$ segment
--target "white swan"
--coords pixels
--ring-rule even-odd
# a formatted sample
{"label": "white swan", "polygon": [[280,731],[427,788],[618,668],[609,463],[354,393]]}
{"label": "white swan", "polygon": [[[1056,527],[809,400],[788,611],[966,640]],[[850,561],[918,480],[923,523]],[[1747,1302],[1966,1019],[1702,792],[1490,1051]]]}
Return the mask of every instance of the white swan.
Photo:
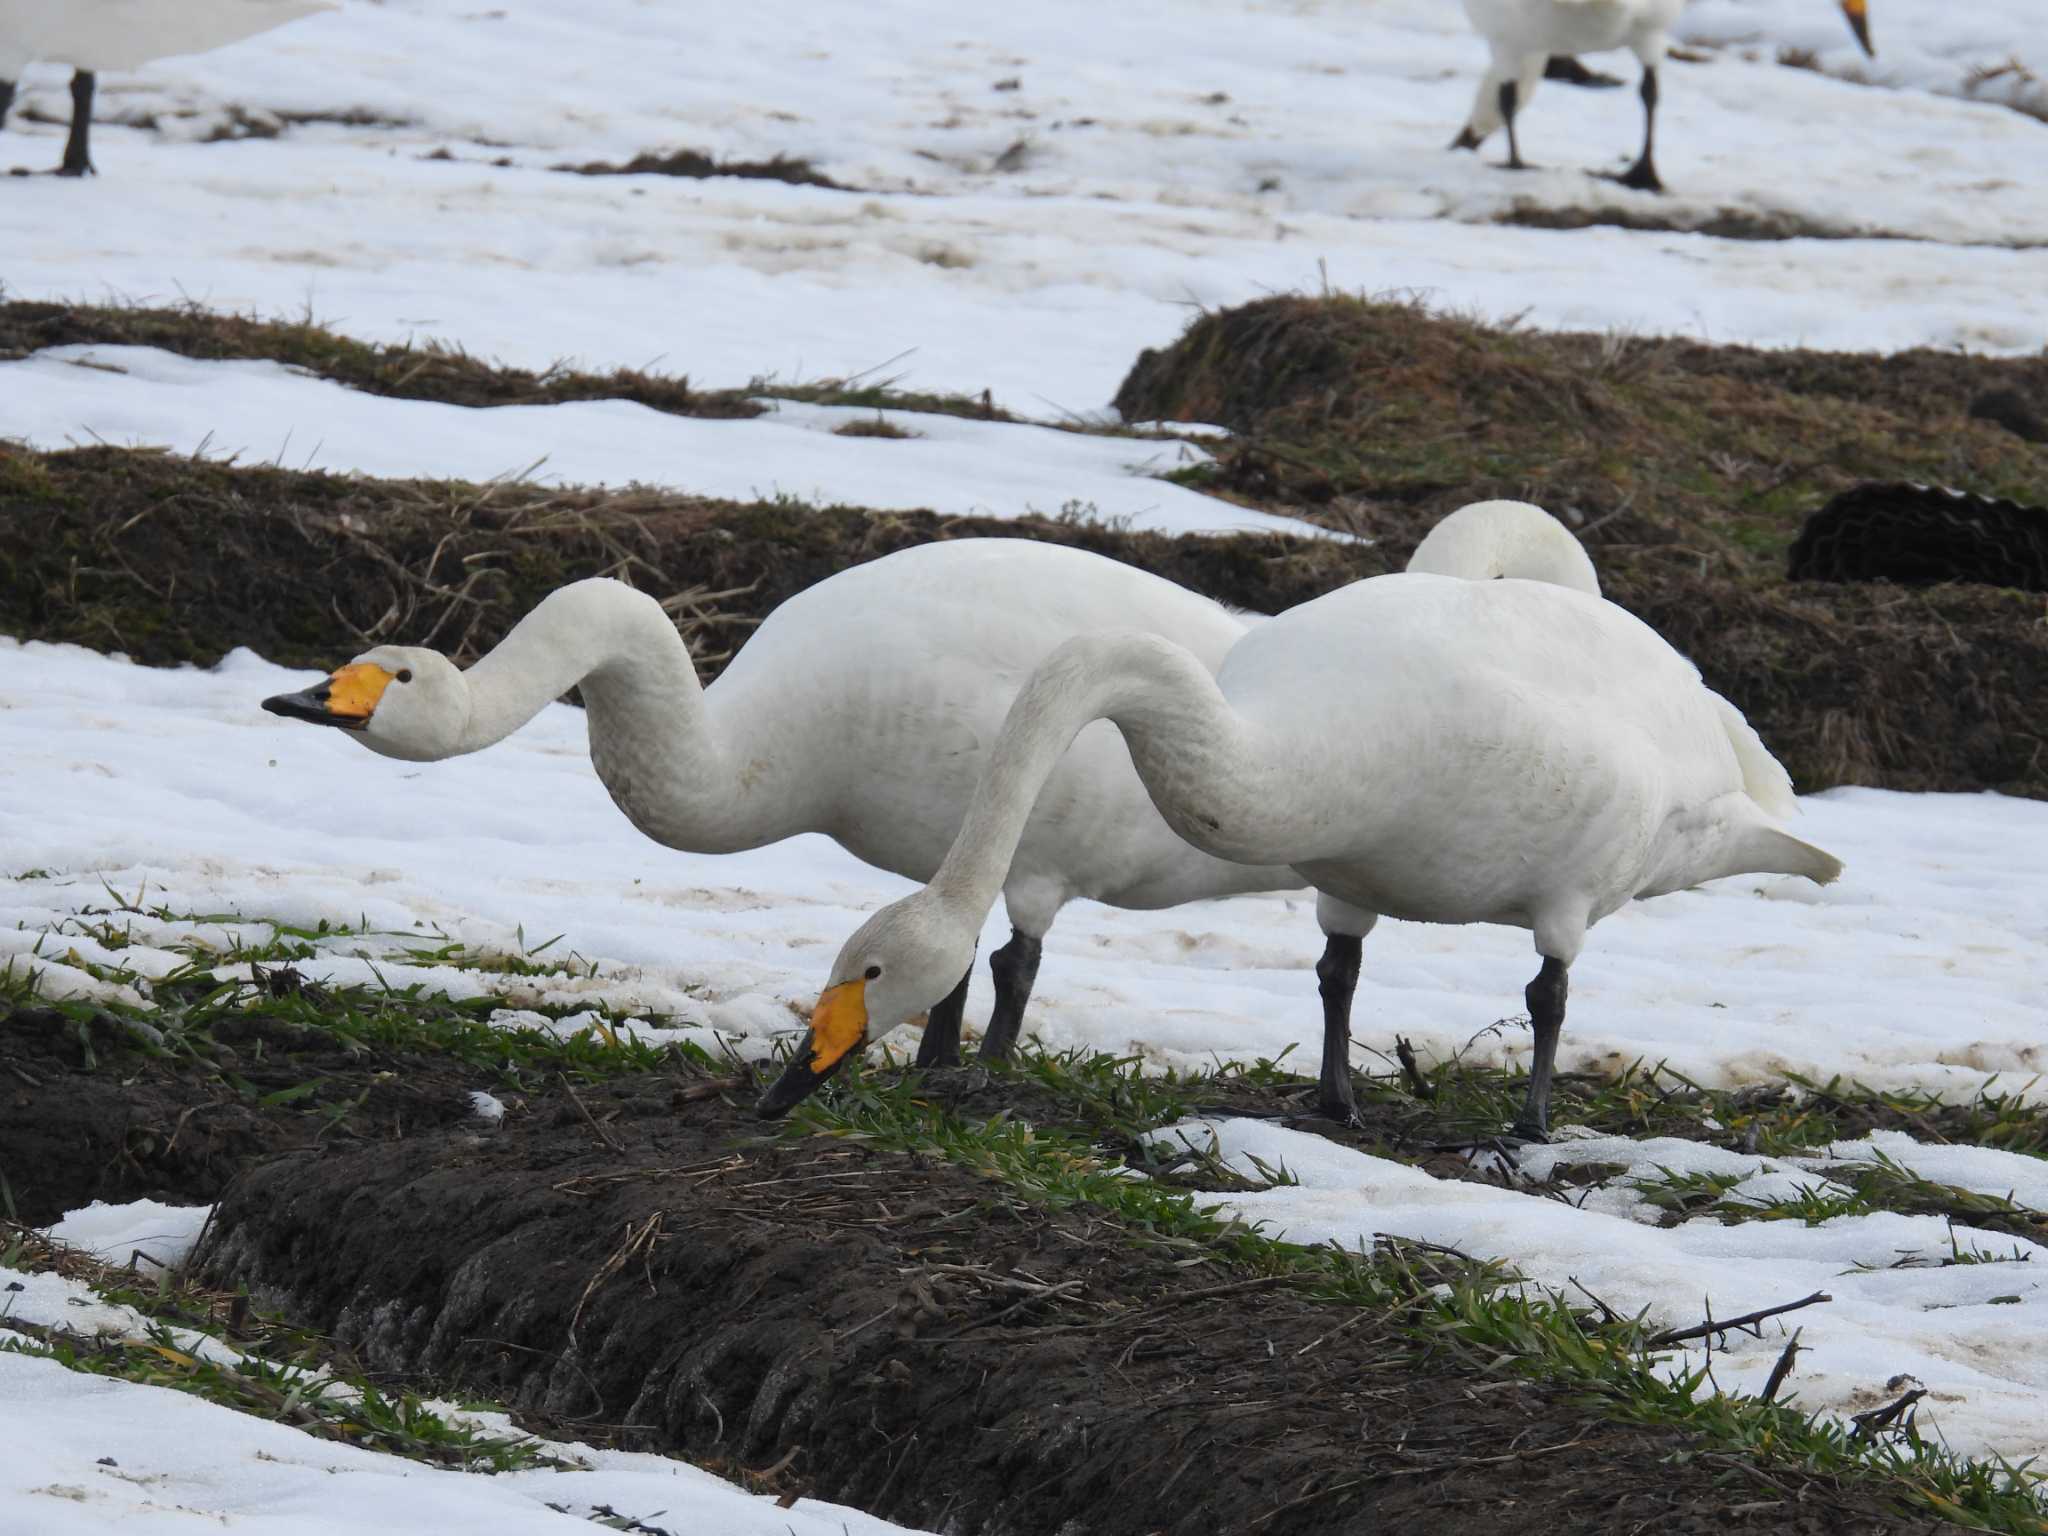
{"label": "white swan", "polygon": [[39,61],[72,66],[72,120],[59,175],[82,176],[90,173],[89,136],[96,73],[131,70],[158,59],[210,51],[315,13],[337,8],[337,0],[0,0],[0,127],[4,121],[23,67]]}
{"label": "white swan", "polygon": [[[1529,580],[1465,581],[1411,572],[1358,582],[1251,628],[1217,670],[1157,635],[1078,636],[1035,671],[1009,714],[957,840],[927,887],[877,913],[848,940],[834,964],[803,1048],[762,1101],[762,1114],[781,1113],[815,1087],[852,1049],[942,993],[972,943],[1040,789],[1077,730],[1106,718],[1120,726],[1151,798],[1174,830],[1215,856],[1293,866],[1317,891],[1325,929],[1363,936],[1381,915],[1439,923],[1492,922],[1532,928],[1542,968],[1525,992],[1535,1031],[1535,1057],[1518,1131],[1546,1135],[1550,1078],[1565,1005],[1567,971],[1592,923],[1630,901],[1742,872],[1787,872],[1829,882],[1842,867],[1832,856],[1779,830],[1770,817],[1793,809],[1789,779],[1737,712],[1705,687],[1691,664],[1624,609],[1583,593]],[[1357,974],[1356,943],[1318,966],[1325,1026],[1321,1097],[1332,1110],[1350,1111],[1349,1011]]]}
{"label": "white swan", "polygon": [[[1658,70],[1667,51],[1669,34],[1686,0],[1462,0],[1468,19],[1489,45],[1491,58],[1467,121],[1451,147],[1475,150],[1491,132],[1505,124],[1509,146],[1508,169],[1528,169],[1519,152],[1515,118],[1532,96],[1551,56],[1628,48],[1642,64],[1641,95],[1645,112],[1645,136],[1636,164],[1617,178],[1626,187],[1655,192],[1664,190],[1654,164],[1654,131],[1658,92]],[[1865,53],[1872,53],[1866,0],[1837,0]]]}
{"label": "white swan", "polygon": [[[1087,552],[1022,539],[965,539],[914,547],[839,573],[779,605],[707,690],[671,619],[654,599],[613,580],[583,580],[552,593],[466,673],[431,649],[378,646],[309,691],[264,701],[270,712],[346,727],[362,745],[389,756],[431,762],[495,744],[574,686],[584,697],[593,765],[612,797],[638,829],[664,845],[711,854],[755,847],[802,832],[825,832],[863,860],[915,880],[929,879],[953,838],[1007,707],[1034,667],[1066,639],[1089,630],[1134,626],[1169,639],[1213,668],[1246,628],[1227,608],[1148,573]],[[1129,908],[1166,907],[1209,896],[1301,886],[1292,870],[1221,861],[1183,844],[1155,813],[1113,728],[1087,730],[1051,779],[1003,886],[1014,936],[989,959],[997,994],[981,1054],[1000,1058],[1017,1036],[1047,931],[1061,907],[1079,896]],[[957,1062],[971,953],[927,1025],[919,1063]]]}
{"label": "white swan", "polygon": [[[571,687],[581,687],[595,769],[629,819],[656,842],[703,853],[742,850],[805,831],[823,831],[866,861],[919,881],[931,877],[958,827],[1005,712],[1032,669],[1066,639],[1092,629],[1139,627],[1174,641],[1212,668],[1245,632],[1245,619],[1172,583],[1100,556],[1025,540],[975,539],[920,546],[839,573],[778,606],[710,689],[701,689],[687,648],[656,601],[615,581],[581,581],[550,595],[467,673],[429,649],[379,646],[307,691],[264,701],[271,712],[344,727],[373,751],[421,762],[453,757],[498,742]],[[1184,844],[1157,815],[1112,727],[1088,728],[1052,777],[1002,885],[1014,935],[989,961],[997,993],[981,1054],[1006,1055],[1020,1027],[1047,931],[1063,904],[1079,896],[1136,909],[1303,883],[1292,870],[1219,861]],[[1578,541],[1538,508],[1498,501],[1465,508],[1447,518],[1416,553],[1428,568],[1483,578],[1508,572],[1594,583]],[[917,1058],[923,1066],[957,1061],[969,963],[931,1016]]]}

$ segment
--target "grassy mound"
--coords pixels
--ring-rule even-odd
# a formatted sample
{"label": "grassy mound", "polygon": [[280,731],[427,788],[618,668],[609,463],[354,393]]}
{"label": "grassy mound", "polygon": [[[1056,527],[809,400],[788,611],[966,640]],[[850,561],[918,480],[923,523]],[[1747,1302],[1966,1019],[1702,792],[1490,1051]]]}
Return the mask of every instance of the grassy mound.
{"label": "grassy mound", "polygon": [[1594,548],[1644,542],[1691,543],[1746,575],[1778,570],[1803,517],[1849,485],[1868,480],[1918,480],[2029,503],[2048,493],[2048,447],[1971,410],[1992,396],[2048,413],[2048,357],[1993,360],[1919,350],[1890,357],[1706,346],[1685,341],[1520,332],[1432,314],[1413,303],[1284,297],[1200,317],[1172,347],[1143,353],[1115,400],[1128,419],[1220,422],[1242,436],[1208,476],[1217,489],[1265,507],[1320,507],[1326,520],[1375,532],[1383,508],[1416,508],[1435,517],[1480,497],[1514,496],[1581,513]]}

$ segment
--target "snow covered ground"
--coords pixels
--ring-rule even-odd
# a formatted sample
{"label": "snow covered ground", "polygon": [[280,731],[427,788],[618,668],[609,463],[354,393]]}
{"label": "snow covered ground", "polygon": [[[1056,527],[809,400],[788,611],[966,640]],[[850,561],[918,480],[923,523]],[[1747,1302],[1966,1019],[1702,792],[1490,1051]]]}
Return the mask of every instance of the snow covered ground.
{"label": "snow covered ground", "polygon": [[[1585,173],[1625,166],[1640,139],[1635,92],[1544,87],[1529,109],[1523,145],[1544,171],[1519,177],[1445,148],[1466,112],[1485,51],[1450,0],[1049,0],[996,8],[875,0],[853,25],[827,5],[695,7],[674,26],[641,0],[486,8],[447,0],[345,0],[344,8],[210,55],[103,80],[101,117],[158,129],[101,128],[98,182],[9,181],[0,277],[16,297],[126,298],[313,315],[369,339],[442,336],[513,363],[660,366],[708,385],[853,374],[886,363],[912,387],[981,391],[1029,413],[1101,407],[1141,347],[1170,340],[1195,306],[1305,288],[1416,289],[1442,305],[1535,323],[1872,350],[1917,344],[2031,352],[2048,336],[2048,126],[2006,106],[1958,99],[1969,69],[2043,58],[2038,0],[1879,0],[1877,64],[1864,62],[1830,0],[1713,0],[1693,8],[1682,34],[1712,56],[1667,70],[1658,146],[1670,198],[1631,194]],[[685,145],[728,159],[804,156],[854,192],[750,181],[572,177],[547,168]],[[1691,226],[1726,210],[1842,238],[1745,241],[1600,228],[1566,233],[1498,224],[1517,209],[1609,209]],[[32,70],[0,161],[42,168],[58,159],[65,72]],[[1824,70],[1869,75],[1872,86],[1772,63],[1781,47],[1815,48]],[[238,110],[281,137],[205,144]],[[0,371],[0,429],[26,385]]]}

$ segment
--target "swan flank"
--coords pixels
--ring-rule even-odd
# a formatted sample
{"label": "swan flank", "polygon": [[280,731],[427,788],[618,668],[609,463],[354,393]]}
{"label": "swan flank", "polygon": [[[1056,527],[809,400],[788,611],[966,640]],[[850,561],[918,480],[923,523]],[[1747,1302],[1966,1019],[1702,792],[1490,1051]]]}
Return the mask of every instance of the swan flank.
{"label": "swan flank", "polygon": [[[1170,582],[1094,554],[1025,540],[977,539],[918,546],[840,573],[779,605],[707,690],[670,618],[653,599],[611,580],[582,581],[552,593],[467,673],[433,650],[379,646],[309,690],[264,701],[270,712],[344,728],[373,751],[413,761],[435,761],[487,748],[572,687],[581,688],[595,770],[631,822],[654,841],[700,853],[739,851],[807,831],[824,832],[863,860],[920,882],[933,876],[960,823],[1008,707],[1034,667],[1075,634],[1135,626],[1172,641],[1212,669],[1248,628],[1243,618]],[[1078,896],[1138,909],[1304,883],[1292,870],[1222,861],[1186,845],[1157,814],[1111,725],[1090,726],[1050,778],[1002,885],[1014,935],[989,958],[997,995],[980,1054],[1004,1057],[1020,1029],[1046,933],[1062,905]],[[1486,503],[1449,516],[1416,557],[1473,577],[1570,571],[1589,584],[1593,573],[1575,538],[1544,513],[1520,503]],[[925,1067],[957,1062],[971,953],[950,993],[932,1009],[917,1059]]]}
{"label": "swan flank", "polygon": [[[1668,49],[1668,35],[1683,9],[1685,0],[1462,0],[1471,25],[1488,42],[1491,58],[1467,122],[1450,147],[1475,150],[1494,129],[1505,125],[1509,146],[1508,169],[1530,169],[1519,153],[1516,117],[1547,73],[1551,56],[1628,48],[1642,65],[1640,93],[1645,113],[1644,141],[1637,162],[1615,179],[1633,189],[1656,192],[1665,190],[1654,165],[1654,127],[1659,94],[1658,71]],[[1865,0],[1837,0],[1865,54],[1874,55]]]}
{"label": "swan flank", "polygon": [[1504,924],[1531,928],[1542,965],[1527,991],[1535,1054],[1517,1133],[1542,1139],[1570,968],[1591,925],[1630,901],[1741,873],[1796,873],[1826,884],[1842,870],[1833,856],[1782,831],[1769,818],[1792,808],[1789,779],[1734,708],[1704,686],[1695,668],[1641,621],[1595,595],[1525,579],[1469,581],[1413,572],[1360,581],[1251,628],[1216,669],[1155,634],[1095,634],[1068,641],[1036,671],[1010,711],[959,835],[927,887],[876,913],[843,946],[817,1004],[806,1043],[762,1101],[762,1114],[780,1113],[817,1086],[852,1050],[938,996],[970,947],[1042,785],[1076,732],[1107,718],[1119,726],[1154,805],[1181,836],[1215,856],[1291,866],[1318,891],[1318,920],[1355,943],[1317,966],[1325,1028],[1320,1093],[1325,1110],[1350,1117],[1349,1020],[1360,940],[1382,915],[1423,922]]}
{"label": "swan flank", "polygon": [[47,62],[72,66],[72,114],[66,148],[57,175],[79,177],[92,172],[88,135],[97,73],[132,70],[158,59],[207,52],[313,14],[337,8],[336,0],[0,0],[0,127],[4,122],[23,68],[33,62]]}

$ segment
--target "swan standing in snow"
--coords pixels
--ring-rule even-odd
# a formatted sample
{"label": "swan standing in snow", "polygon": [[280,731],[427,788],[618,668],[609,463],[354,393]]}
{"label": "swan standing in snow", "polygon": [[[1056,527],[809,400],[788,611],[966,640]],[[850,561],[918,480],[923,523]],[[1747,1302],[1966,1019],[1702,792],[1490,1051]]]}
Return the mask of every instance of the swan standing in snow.
{"label": "swan standing in snow", "polygon": [[47,62],[72,66],[72,116],[64,157],[56,175],[78,177],[90,173],[89,135],[96,76],[100,71],[131,70],[158,59],[210,51],[314,13],[336,8],[336,0],[0,0],[0,127],[4,121],[23,67],[33,62]]}
{"label": "swan standing in snow", "polygon": [[[1842,868],[1832,856],[1783,832],[1771,819],[1795,809],[1789,778],[1736,710],[1704,686],[1695,668],[1639,619],[1591,594],[1530,580],[1467,581],[1411,572],[1360,581],[1251,628],[1216,668],[1156,634],[1094,634],[1067,641],[1035,672],[1010,711],[957,839],[927,887],[877,913],[844,944],[817,1005],[807,1041],[760,1104],[764,1116],[787,1111],[865,1040],[941,995],[970,948],[1040,791],[1076,732],[1107,718],[1119,726],[1154,805],[1176,832],[1214,856],[1292,867],[1317,890],[1323,926],[1363,936],[1381,915],[1435,923],[1498,923],[1531,928],[1542,965],[1525,992],[1534,1031],[1534,1062],[1516,1131],[1535,1140],[1547,1135],[1549,1088],[1565,1010],[1568,970],[1592,924],[1630,901],[1741,873],[1782,872],[1830,882]],[[1329,1112],[1350,1116],[1349,1022],[1357,948],[1317,967],[1325,1026],[1320,1098]]]}
{"label": "swan standing in snow", "polygon": [[[596,772],[628,818],[654,841],[700,853],[738,851],[811,830],[826,833],[865,861],[918,881],[931,878],[959,826],[1006,710],[1032,669],[1062,642],[1087,630],[1138,627],[1171,640],[1212,668],[1246,631],[1245,619],[1168,581],[1091,553],[1024,540],[975,538],[915,547],[837,574],[778,606],[709,689],[701,689],[687,648],[658,602],[613,580],[585,580],[552,593],[467,673],[433,650],[379,646],[310,690],[265,701],[271,712],[345,728],[378,753],[422,762],[454,757],[499,742],[572,686],[581,688]],[[1019,1031],[1047,932],[1061,906],[1078,896],[1141,909],[1248,891],[1300,888],[1299,874],[1218,860],[1184,844],[1157,815],[1112,727],[1089,727],[1053,774],[1002,885],[1014,934],[990,959],[996,998],[980,1053],[1004,1057]],[[1417,566],[1482,579],[1508,573],[1595,586],[1577,539],[1535,507],[1486,502],[1448,516],[1416,553]],[[957,1062],[971,955],[951,992],[931,1011],[917,1061],[927,1066]]]}
{"label": "swan standing in snow", "polygon": [[[1642,65],[1640,92],[1645,112],[1645,136],[1637,162],[1617,178],[1624,186],[1658,193],[1664,189],[1654,164],[1654,126],[1659,93],[1658,71],[1668,47],[1668,36],[1686,0],[1462,0],[1469,20],[1490,46],[1491,62],[1480,84],[1469,119],[1451,147],[1475,150],[1494,129],[1505,125],[1509,146],[1508,169],[1528,169],[1519,152],[1516,118],[1545,74],[1550,56],[1628,48]],[[1868,31],[1867,0],[1837,0],[1865,53],[1874,53]]]}

